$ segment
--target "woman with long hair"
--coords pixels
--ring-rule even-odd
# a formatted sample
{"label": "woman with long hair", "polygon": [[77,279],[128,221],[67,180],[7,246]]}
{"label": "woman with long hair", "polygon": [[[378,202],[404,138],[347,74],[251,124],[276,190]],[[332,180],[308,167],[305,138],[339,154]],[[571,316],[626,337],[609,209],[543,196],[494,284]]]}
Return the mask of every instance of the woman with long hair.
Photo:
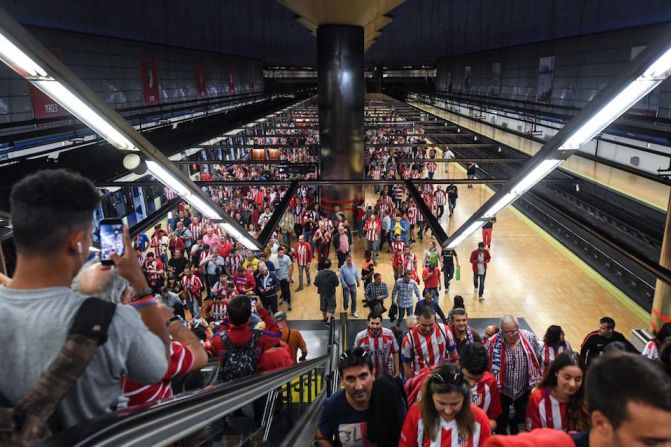
{"label": "woman with long hair", "polygon": [[589,415],[584,398],[584,366],[578,354],[573,352],[561,352],[550,365],[540,383],[534,390],[529,399],[526,416],[526,429],[530,431],[539,428],[550,428],[565,431],[583,431],[589,428]]}
{"label": "woman with long hair", "polygon": [[486,440],[491,436],[490,424],[486,413],[471,402],[471,393],[469,385],[458,368],[450,363],[434,369],[427,377],[422,388],[420,401],[416,402],[411,406],[404,422],[398,447],[414,447],[445,446],[449,447],[456,445],[467,447],[479,447],[484,445]]}
{"label": "woman with long hair", "polygon": [[552,362],[556,359],[559,354],[566,351],[571,352],[572,350],[571,345],[566,341],[563,329],[557,325],[551,325],[547,329],[543,339],[543,343],[541,345],[541,356],[543,372],[547,370]]}

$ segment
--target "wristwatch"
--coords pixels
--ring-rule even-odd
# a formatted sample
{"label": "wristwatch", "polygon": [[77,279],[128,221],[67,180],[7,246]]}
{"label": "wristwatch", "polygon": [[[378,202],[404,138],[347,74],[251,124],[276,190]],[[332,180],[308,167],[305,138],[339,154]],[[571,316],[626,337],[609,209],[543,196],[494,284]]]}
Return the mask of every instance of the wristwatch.
{"label": "wristwatch", "polygon": [[177,321],[181,321],[180,317],[175,315],[166,322],[166,326],[169,327],[172,322]]}

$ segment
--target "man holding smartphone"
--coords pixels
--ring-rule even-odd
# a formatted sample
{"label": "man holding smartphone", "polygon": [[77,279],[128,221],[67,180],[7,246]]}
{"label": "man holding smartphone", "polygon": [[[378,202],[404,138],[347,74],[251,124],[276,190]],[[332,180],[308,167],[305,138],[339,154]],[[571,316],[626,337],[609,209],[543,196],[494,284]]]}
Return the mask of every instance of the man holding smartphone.
{"label": "man holding smartphone", "polygon": [[[90,181],[76,174],[63,170],[45,170],[28,176],[13,186],[10,196],[17,261],[14,277],[5,287],[0,287],[0,313],[9,318],[0,327],[0,340],[14,340],[5,346],[3,352],[3,365],[0,369],[0,392],[12,406],[34,389],[39,379],[62,349],[75,315],[86,298],[72,291],[69,286],[89,253],[92,227],[91,216],[99,201],[99,193]],[[105,343],[99,346],[93,358],[77,381],[57,407],[55,414],[64,429],[115,409],[121,384],[119,378],[125,375],[139,383],[150,384],[160,381],[166,372],[170,355],[167,323],[160,312],[137,261],[128,230],[124,226],[124,256],[110,255],[119,274],[128,280],[134,292],[132,304],[136,307],[116,305]],[[22,330],[22,322],[31,320],[31,333]]]}

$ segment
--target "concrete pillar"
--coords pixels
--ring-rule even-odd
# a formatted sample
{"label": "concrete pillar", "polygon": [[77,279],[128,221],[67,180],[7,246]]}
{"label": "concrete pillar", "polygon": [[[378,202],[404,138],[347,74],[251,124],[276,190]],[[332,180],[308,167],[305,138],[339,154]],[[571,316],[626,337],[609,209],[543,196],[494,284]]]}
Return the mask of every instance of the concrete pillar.
{"label": "concrete pillar", "polygon": [[[662,324],[671,322],[671,286],[665,282],[657,279],[651,317],[650,326],[651,330],[656,331],[660,328]],[[665,227],[664,235],[659,263],[662,267],[671,268],[671,193],[669,199],[669,205]]]}
{"label": "concrete pillar", "polygon": [[[363,180],[364,176],[363,152],[364,148],[364,113],[365,91],[364,68],[364,32],[362,27],[341,25],[320,25],[317,31],[317,46],[318,88],[321,160],[320,178],[324,180]],[[346,214],[354,227],[351,210],[356,206],[356,201],[362,197],[362,186],[324,186],[321,190],[322,209],[332,212],[334,205],[339,204],[341,209],[348,210]]]}

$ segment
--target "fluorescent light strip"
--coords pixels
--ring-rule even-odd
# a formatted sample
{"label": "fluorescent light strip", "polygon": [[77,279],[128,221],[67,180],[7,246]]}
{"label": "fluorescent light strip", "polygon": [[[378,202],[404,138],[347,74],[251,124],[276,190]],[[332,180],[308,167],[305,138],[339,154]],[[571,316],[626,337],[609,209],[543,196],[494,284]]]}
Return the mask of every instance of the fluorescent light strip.
{"label": "fluorescent light strip", "polygon": [[482,217],[486,219],[493,217],[504,208],[515,200],[518,196],[511,192],[506,194],[498,201],[484,213]]}
{"label": "fluorescent light strip", "polygon": [[551,172],[564,161],[562,160],[544,160],[535,168],[531,171],[515,185],[513,187],[511,192],[519,196],[532,187]]}
{"label": "fluorescent light strip", "polygon": [[31,83],[55,100],[71,113],[118,149],[138,151],[138,149],[125,137],[102,117],[77,97],[58,81],[48,81],[36,80]]}
{"label": "fluorescent light strip", "polygon": [[220,219],[222,218],[221,214],[214,209],[209,205],[202,199],[194,194],[191,193],[183,197],[188,202],[202,214],[206,217],[213,219]]}
{"label": "fluorescent light strip", "polygon": [[23,77],[47,77],[48,75],[45,70],[3,35],[0,32],[0,57],[4,62],[15,70]]}
{"label": "fluorescent light strip", "polygon": [[179,195],[184,196],[190,194],[189,189],[179,180],[175,177],[161,165],[154,161],[146,161],[147,169],[148,167],[149,172],[165,185],[170,188],[174,190]]}
{"label": "fluorescent light strip", "polygon": [[485,222],[482,220],[477,220],[467,227],[462,234],[455,239],[449,242],[447,246],[448,249],[453,249],[478,229],[483,226]]}
{"label": "fluorescent light strip", "polygon": [[604,106],[591,118],[572,134],[558,150],[573,150],[578,149],[589,141],[630,108],[634,104],[655,88],[662,81],[654,80],[636,80],[630,84]]}
{"label": "fluorescent light strip", "polygon": [[258,249],[258,244],[253,242],[249,238],[242,234],[234,227],[229,223],[224,222],[219,224],[229,235],[243,244],[246,248],[251,249]]}
{"label": "fluorescent light strip", "polygon": [[671,74],[671,47],[666,52],[651,65],[643,74],[640,78],[663,80]]}

